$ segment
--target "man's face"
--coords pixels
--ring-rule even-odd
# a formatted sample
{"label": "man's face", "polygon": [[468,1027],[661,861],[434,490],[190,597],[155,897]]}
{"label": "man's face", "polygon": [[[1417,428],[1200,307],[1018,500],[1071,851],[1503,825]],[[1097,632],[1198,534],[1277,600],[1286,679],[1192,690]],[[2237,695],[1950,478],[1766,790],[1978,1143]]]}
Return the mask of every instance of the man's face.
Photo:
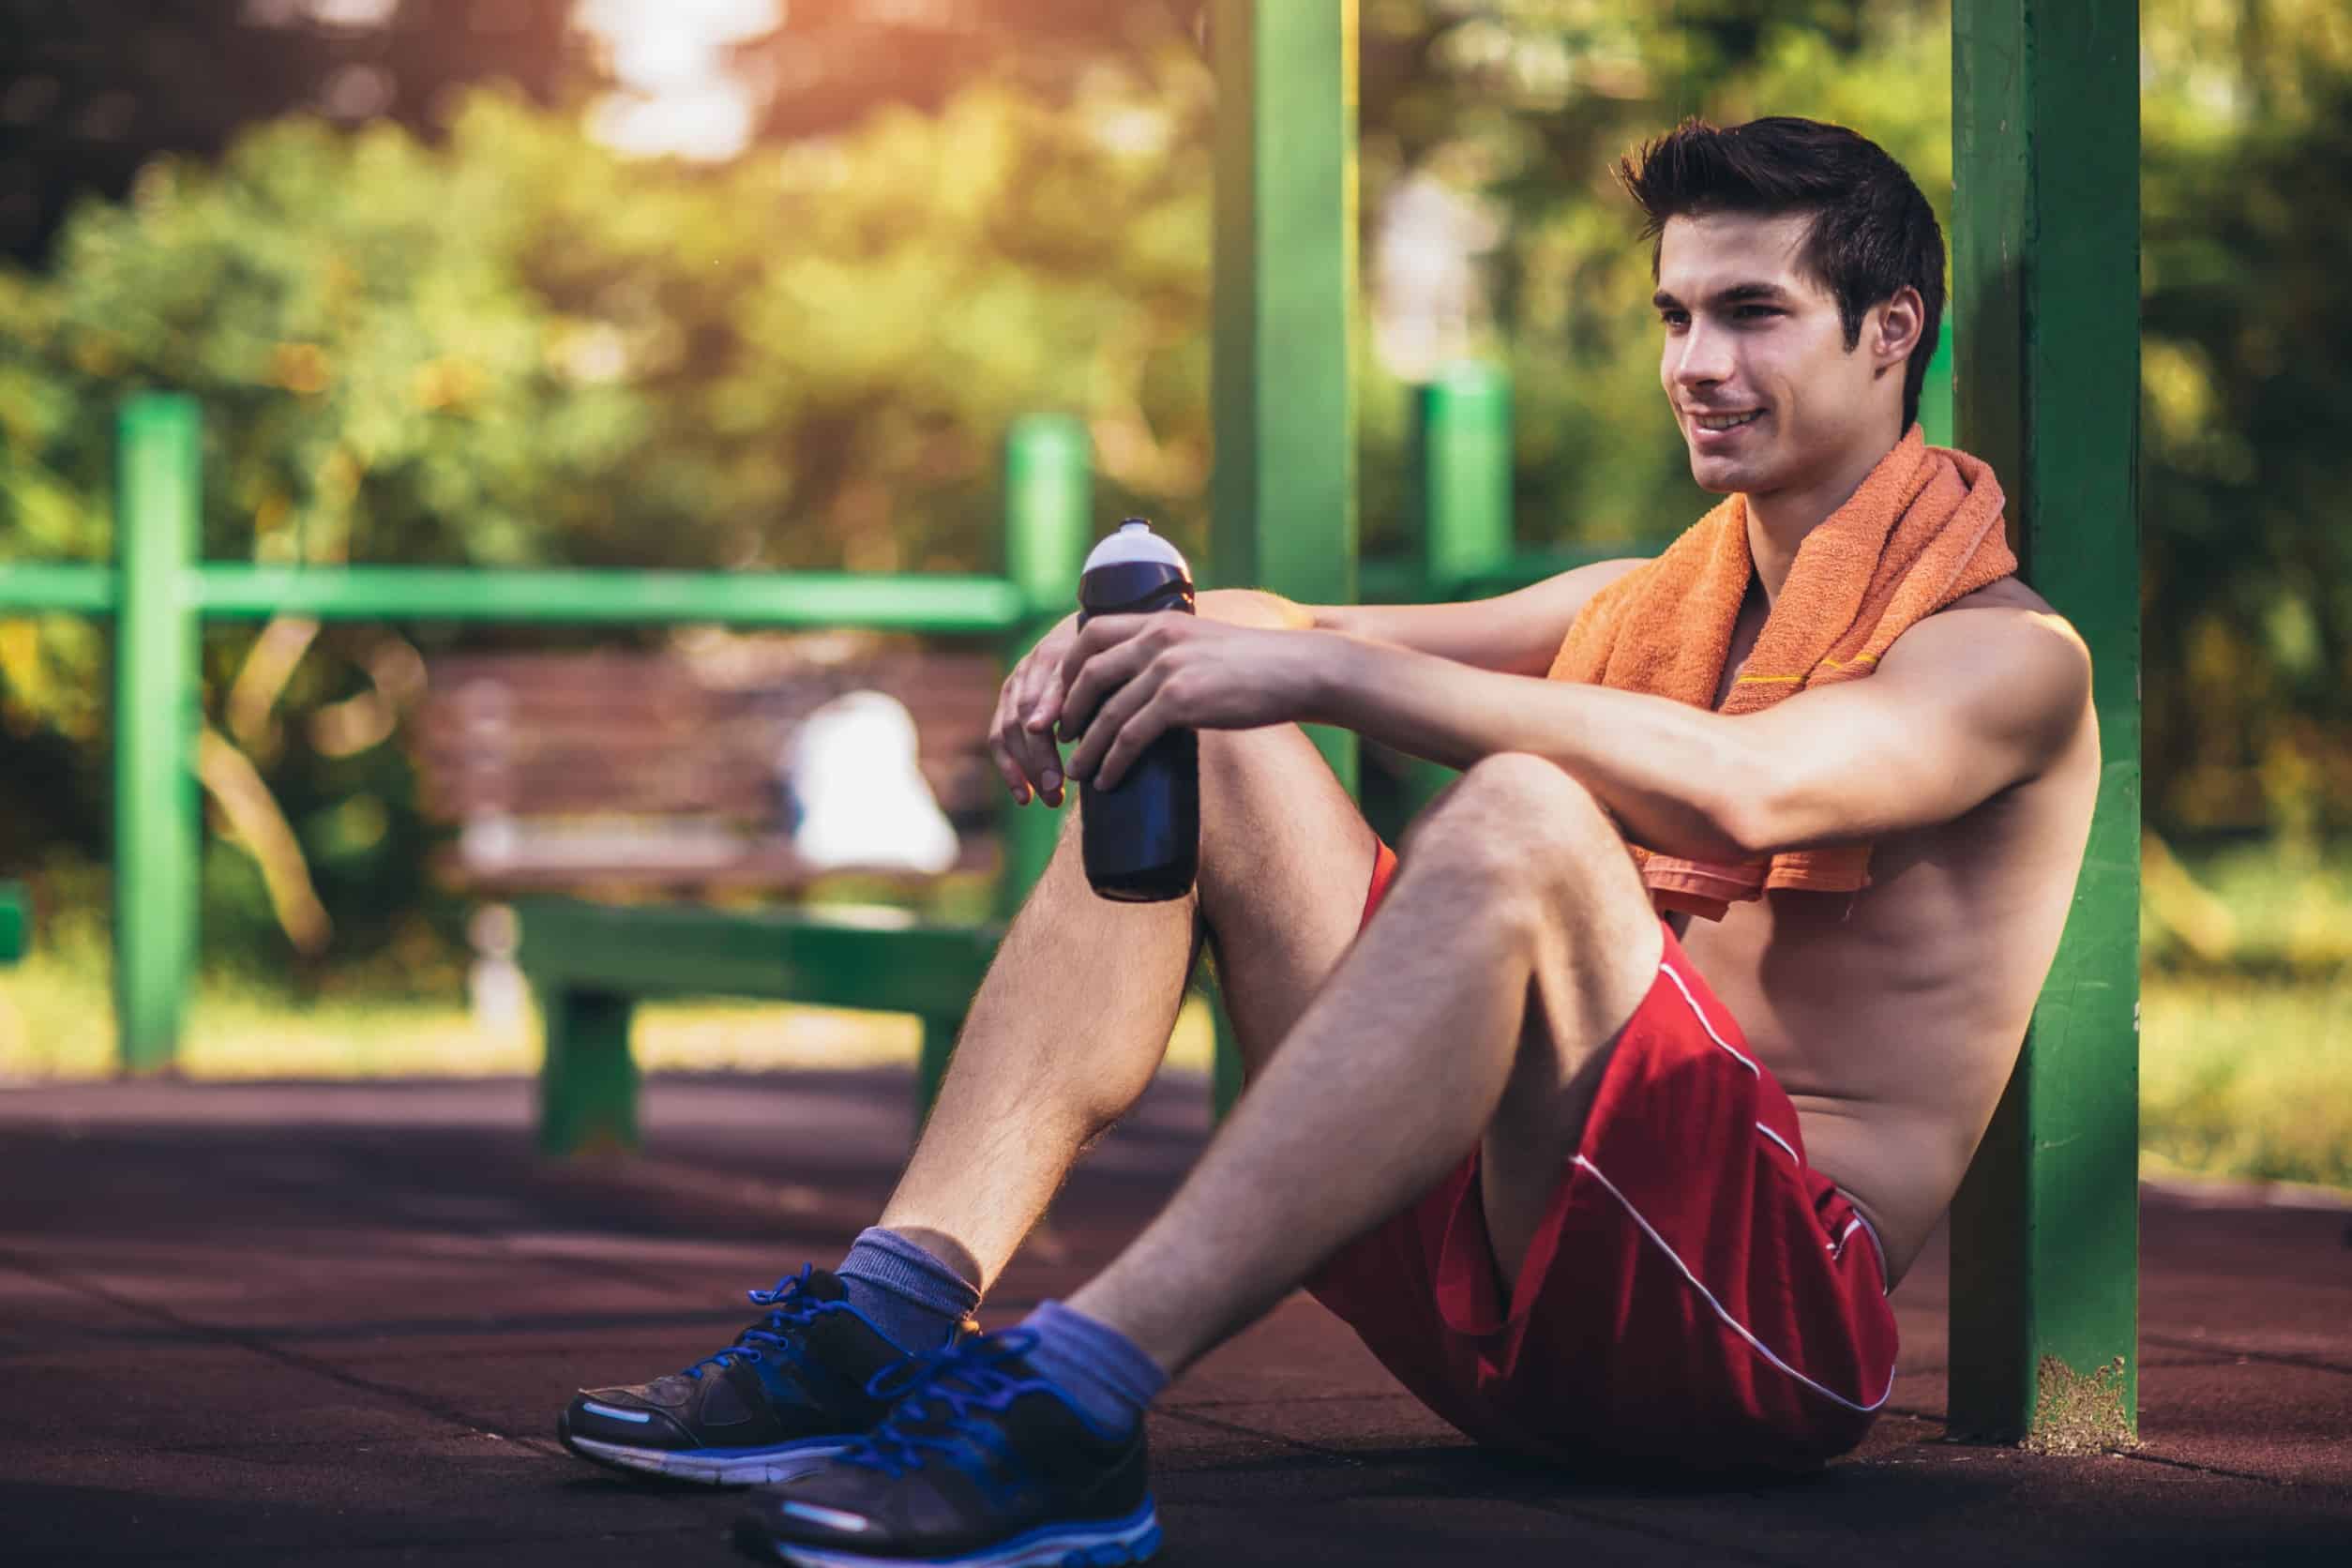
{"label": "man's face", "polygon": [[[1725,213],[1670,219],[1662,231],[1655,302],[1663,327],[1661,379],[1688,447],[1694,478],[1704,490],[1761,495],[1805,486],[1845,469],[1863,445],[1873,461],[1886,446],[1882,408],[1889,392],[1868,351],[1885,306],[1866,313],[1861,347],[1848,351],[1835,301],[1797,262],[1811,218]],[[1899,418],[1900,374],[1892,388]]]}

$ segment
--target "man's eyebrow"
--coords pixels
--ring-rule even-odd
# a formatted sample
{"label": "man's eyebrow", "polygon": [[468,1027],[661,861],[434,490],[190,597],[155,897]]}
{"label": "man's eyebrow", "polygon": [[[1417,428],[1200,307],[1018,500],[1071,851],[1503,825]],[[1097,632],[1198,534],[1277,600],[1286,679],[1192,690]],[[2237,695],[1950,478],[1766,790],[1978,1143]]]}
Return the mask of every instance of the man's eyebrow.
{"label": "man's eyebrow", "polygon": [[[1710,303],[1720,306],[1756,302],[1787,304],[1789,295],[1779,284],[1761,281],[1751,281],[1731,285],[1717,292]],[[1664,289],[1659,289],[1652,295],[1653,308],[1661,309],[1682,308],[1680,300]]]}

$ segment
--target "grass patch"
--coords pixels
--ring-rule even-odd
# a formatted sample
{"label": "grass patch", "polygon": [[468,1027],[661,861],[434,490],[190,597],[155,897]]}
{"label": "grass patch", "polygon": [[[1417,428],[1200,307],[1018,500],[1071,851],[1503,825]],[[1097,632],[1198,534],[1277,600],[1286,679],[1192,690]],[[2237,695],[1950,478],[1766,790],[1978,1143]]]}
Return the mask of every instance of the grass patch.
{"label": "grass patch", "polygon": [[[2142,1147],[2150,1169],[2247,1180],[2305,1182],[2352,1188],[2352,844],[2326,850],[2243,843],[2178,855],[2151,849],[2144,910],[2141,1056]],[[539,1069],[536,1019],[505,1031],[480,1027],[457,998],[333,995],[307,1003],[260,982],[209,975],[192,999],[179,1069],[191,1078],[219,1079],[529,1075]],[[913,1064],[920,1028],[911,1017],[712,1000],[652,1004],[640,1013],[636,1050],[648,1070],[763,1070]],[[114,1031],[102,927],[70,917],[51,923],[24,965],[0,971],[0,1082],[105,1079],[114,1072]],[[1204,1006],[1187,1003],[1168,1055],[1170,1066],[1206,1072],[1214,1040]]]}
{"label": "grass patch", "polygon": [[2352,978],[2253,981],[2209,974],[2187,977],[2154,973],[2143,981],[2141,1056],[2142,1148],[2167,1168],[2188,1173],[2257,1180],[2306,1182],[2352,1187]]}
{"label": "grass patch", "polygon": [[[192,997],[177,1068],[185,1078],[207,1080],[535,1075],[543,1055],[535,1017],[509,1029],[485,1028],[456,1001],[334,997],[306,1004],[250,984],[207,978]],[[919,1053],[920,1025],[912,1016],[716,1000],[649,1003],[639,1012],[634,1049],[646,1070],[752,1071],[913,1064]],[[116,1033],[103,955],[37,953],[24,965],[0,972],[0,1082],[95,1081],[114,1076]],[[1167,1064],[1205,1073],[1213,1048],[1210,1019],[1196,998],[1180,1018]]]}

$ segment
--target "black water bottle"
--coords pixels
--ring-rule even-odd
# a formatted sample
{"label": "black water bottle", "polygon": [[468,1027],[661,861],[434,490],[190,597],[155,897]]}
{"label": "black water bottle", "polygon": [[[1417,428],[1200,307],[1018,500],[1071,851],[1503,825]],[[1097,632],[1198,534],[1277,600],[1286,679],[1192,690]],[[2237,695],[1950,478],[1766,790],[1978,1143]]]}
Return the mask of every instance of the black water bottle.
{"label": "black water bottle", "polygon": [[[1090,882],[1098,896],[1119,901],[1164,901],[1182,897],[1194,886],[1199,858],[1199,776],[1197,731],[1171,728],[1147,746],[1115,786],[1106,790],[1079,780],[1083,864]],[[1084,565],[1079,592],[1079,626],[1095,616],[1153,611],[1195,612],[1195,590],[1185,559],[1142,519],[1129,519],[1095,547]]]}

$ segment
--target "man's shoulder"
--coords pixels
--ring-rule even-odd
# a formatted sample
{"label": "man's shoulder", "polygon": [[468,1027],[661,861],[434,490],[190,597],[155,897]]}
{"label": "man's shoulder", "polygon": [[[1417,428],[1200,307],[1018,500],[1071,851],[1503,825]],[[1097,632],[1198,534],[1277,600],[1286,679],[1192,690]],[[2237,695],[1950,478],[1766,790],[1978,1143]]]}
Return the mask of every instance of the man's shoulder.
{"label": "man's shoulder", "polygon": [[2012,577],[1968,595],[1922,620],[1897,638],[1879,666],[1881,675],[1896,675],[1902,685],[1998,714],[2004,726],[2042,731],[2052,743],[2073,730],[2090,707],[2091,666],[2089,648],[2075,628],[2040,595]]}
{"label": "man's shoulder", "polygon": [[1970,610],[2013,610],[2056,616],[2055,608],[2013,574],[1961,597],[1946,607],[1945,612]]}
{"label": "man's shoulder", "polygon": [[1943,657],[1961,656],[1973,661],[2006,651],[2015,657],[2063,664],[2088,663],[2088,646],[2072,624],[2040,595],[2013,575],[1968,594],[1922,620],[1895,640],[1889,656],[1902,653],[1909,663],[1929,653]]}

